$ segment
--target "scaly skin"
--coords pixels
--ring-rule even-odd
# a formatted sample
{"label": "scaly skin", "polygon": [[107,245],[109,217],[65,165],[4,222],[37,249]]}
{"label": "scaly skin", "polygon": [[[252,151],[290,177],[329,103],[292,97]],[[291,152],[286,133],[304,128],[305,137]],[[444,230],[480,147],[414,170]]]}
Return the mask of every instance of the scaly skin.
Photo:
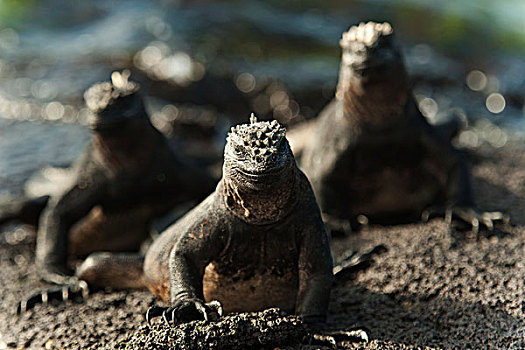
{"label": "scaly skin", "polygon": [[369,221],[380,223],[394,223],[415,221],[437,209],[445,210],[478,228],[480,222],[490,228],[494,227],[492,221],[503,218],[501,213],[483,213],[476,209],[473,203],[468,169],[463,155],[453,147],[446,137],[427,122],[416,106],[400,51],[393,37],[392,27],[387,23],[382,24],[371,22],[352,27],[344,34],[340,42],[343,51],[338,85],[335,98],[321,113],[308,132],[309,142],[304,145],[300,165],[310,179],[327,224],[338,231],[345,222]]}
{"label": "scaly skin", "polygon": [[69,172],[73,178],[58,194],[52,195],[41,215],[37,237],[36,260],[40,273],[45,280],[59,284],[75,282],[76,278],[71,276],[66,264],[69,254],[86,255],[94,251],[107,250],[117,251],[137,250],[140,244],[148,235],[152,221],[173,209],[178,204],[201,198],[213,189],[213,180],[200,168],[183,166],[170,148],[165,138],[151,125],[138,92],[138,85],[128,80],[125,74],[113,73],[112,81],[94,85],[85,94],[86,102],[92,113],[89,124],[93,133],[92,141]]}
{"label": "scaly skin", "polygon": [[[325,320],[332,278],[332,263],[326,235],[316,202],[306,177],[298,170],[284,134],[284,129],[276,122],[257,122],[253,117],[250,124],[236,126],[229,135],[225,151],[223,176],[215,192],[160,236],[146,255],[144,269],[147,286],[155,295],[172,305],[176,317],[184,317],[181,310],[187,308],[198,310],[207,302],[218,300],[226,312],[239,311],[257,311],[272,307],[278,307],[316,322]],[[199,312],[195,312],[193,317],[199,317]]]}

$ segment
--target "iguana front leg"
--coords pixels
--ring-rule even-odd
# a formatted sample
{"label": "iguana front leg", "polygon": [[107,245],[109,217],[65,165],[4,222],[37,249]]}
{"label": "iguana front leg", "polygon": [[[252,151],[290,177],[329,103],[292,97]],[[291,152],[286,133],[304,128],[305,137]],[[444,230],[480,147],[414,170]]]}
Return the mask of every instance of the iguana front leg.
{"label": "iguana front leg", "polygon": [[[204,320],[215,319],[223,315],[222,306],[219,301],[212,301],[208,303],[204,302],[203,283],[204,269],[209,262],[218,257],[224,247],[226,240],[224,236],[225,231],[211,218],[207,216],[206,210],[198,207],[181,221],[183,226],[188,223],[187,227],[180,227],[176,224],[167,230],[182,230],[182,234],[175,238],[179,239],[171,250],[167,263],[169,267],[170,303],[169,307],[153,306],[147,311],[146,318],[149,323],[153,318],[162,316],[166,323],[175,325],[196,320]],[[170,234],[168,231],[162,234]]]}
{"label": "iguana front leg", "polygon": [[[310,344],[327,345],[337,349],[337,342],[369,342],[369,331],[363,328],[335,329],[326,326],[325,322],[333,276],[338,272],[333,269],[332,260],[322,222],[319,218],[312,223],[308,223],[310,229],[306,229],[302,238],[299,259],[299,290],[296,303],[296,313],[301,316],[308,325],[311,332]],[[344,267],[339,266],[339,271]]]}
{"label": "iguana front leg", "polygon": [[506,224],[510,221],[509,216],[499,211],[489,212],[482,211],[475,206],[473,199],[469,168],[466,160],[462,153],[452,147],[449,142],[439,135],[432,131],[430,126],[423,120],[423,131],[421,139],[430,159],[434,162],[434,166],[440,171],[444,171],[446,176],[445,189],[445,208],[438,206],[431,206],[422,212],[422,217],[423,221],[427,221],[430,217],[444,215],[448,223],[451,223],[453,218],[463,221],[470,225],[475,233],[479,232],[480,226],[483,226],[491,232],[494,228],[494,223],[500,221]]}
{"label": "iguana front leg", "polygon": [[307,323],[324,323],[328,307],[330,293],[333,277],[333,264],[326,235],[320,215],[315,220],[307,224],[308,226],[301,234],[298,266],[299,276],[299,287],[296,302],[296,314],[303,317]]}
{"label": "iguana front leg", "polygon": [[79,181],[71,188],[61,196],[57,197],[51,198],[42,216],[39,229],[37,234],[36,257],[36,263],[40,274],[43,279],[49,282],[57,284],[66,284],[77,283],[77,280],[67,268],[68,246],[68,233],[73,224],[88,213],[94,206],[100,198],[105,190],[105,183],[93,183],[89,186],[84,185],[82,181]]}

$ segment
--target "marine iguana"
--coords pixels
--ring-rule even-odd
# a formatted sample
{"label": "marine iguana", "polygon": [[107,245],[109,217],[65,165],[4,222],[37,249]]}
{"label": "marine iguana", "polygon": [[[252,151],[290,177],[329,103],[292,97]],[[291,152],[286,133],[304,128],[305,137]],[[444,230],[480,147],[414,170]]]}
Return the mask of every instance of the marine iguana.
{"label": "marine iguana", "polygon": [[[289,143],[303,145],[300,166],[311,182],[327,226],[335,230],[347,230],[358,222],[395,223],[428,218],[432,213],[445,213],[449,221],[453,216],[471,224],[476,232],[480,224],[493,229],[493,221],[503,219],[504,215],[499,212],[482,212],[474,207],[468,168],[463,155],[451,145],[450,140],[427,122],[416,105],[400,51],[394,39],[392,27],[387,23],[368,22],[353,26],[344,34],[340,42],[343,51],[338,84],[334,100],[324,109],[310,127],[295,135]],[[308,138],[308,142],[301,142],[300,137]]]}
{"label": "marine iguana", "polygon": [[215,183],[203,168],[182,164],[168,144],[163,135],[152,126],[145,110],[137,83],[128,80],[130,74],[114,72],[111,81],[96,84],[86,91],[84,97],[91,114],[89,125],[93,135],[88,147],[68,171],[68,178],[57,193],[49,198],[41,215],[37,234],[36,263],[43,280],[57,284],[77,283],[76,277],[72,276],[67,267],[68,254],[84,256],[95,251],[125,251],[138,250],[141,243],[149,234],[152,221],[173,209],[176,205],[192,200],[199,200],[212,191]]}
{"label": "marine iguana", "polygon": [[332,279],[332,261],[327,238],[316,201],[308,181],[297,167],[285,136],[285,130],[276,122],[257,122],[253,116],[250,124],[238,125],[229,134],[224,154],[223,177],[213,194],[160,236],[147,253],[144,265],[146,284],[157,297],[172,304],[162,312],[172,319],[184,318],[188,308],[192,310],[192,317],[206,317],[206,302],[218,300],[226,312],[241,311],[258,311],[271,307],[278,307],[290,313],[295,313],[315,322],[323,322],[326,315]]}

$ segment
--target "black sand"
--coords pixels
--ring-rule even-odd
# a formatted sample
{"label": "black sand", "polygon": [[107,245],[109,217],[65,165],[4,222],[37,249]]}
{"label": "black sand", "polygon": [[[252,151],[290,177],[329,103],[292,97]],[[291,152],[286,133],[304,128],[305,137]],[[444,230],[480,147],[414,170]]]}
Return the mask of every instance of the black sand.
{"label": "black sand", "polygon": [[[449,228],[440,218],[426,223],[387,227],[371,226],[348,238],[334,241],[334,249],[337,256],[349,248],[365,249],[382,242],[390,250],[375,258],[373,265],[364,272],[359,273],[354,280],[336,284],[332,293],[329,324],[340,327],[365,326],[371,330],[372,342],[352,345],[351,348],[366,349],[430,348],[435,349],[466,348],[479,349],[488,348],[525,349],[525,148],[522,144],[510,144],[499,150],[484,148],[474,151],[471,157],[476,198],[481,209],[506,211],[512,216],[513,227],[499,228],[492,234],[483,233],[479,239],[471,233]],[[163,334],[145,329],[144,313],[156,301],[147,291],[102,291],[93,293],[85,303],[70,302],[55,307],[39,306],[21,316],[15,314],[15,305],[21,298],[47,286],[39,280],[34,267],[34,231],[5,227],[0,238],[0,318],[0,348],[37,349],[94,349],[123,347],[134,344],[141,344],[142,348],[169,348],[160,343]],[[293,329],[273,325],[273,339],[285,339],[285,329],[294,336]],[[283,317],[285,327],[292,319]],[[157,322],[157,332],[164,332]]]}

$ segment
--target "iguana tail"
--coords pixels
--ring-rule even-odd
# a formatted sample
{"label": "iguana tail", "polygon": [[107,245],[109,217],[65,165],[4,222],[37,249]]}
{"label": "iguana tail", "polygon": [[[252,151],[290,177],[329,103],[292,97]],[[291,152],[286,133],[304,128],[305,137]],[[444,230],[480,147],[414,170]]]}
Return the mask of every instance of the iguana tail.
{"label": "iguana tail", "polygon": [[76,275],[80,280],[86,281],[91,288],[109,288],[122,290],[146,288],[143,272],[143,267],[144,257],[138,254],[128,253],[115,253],[104,252],[90,254],[86,260],[77,268]]}

